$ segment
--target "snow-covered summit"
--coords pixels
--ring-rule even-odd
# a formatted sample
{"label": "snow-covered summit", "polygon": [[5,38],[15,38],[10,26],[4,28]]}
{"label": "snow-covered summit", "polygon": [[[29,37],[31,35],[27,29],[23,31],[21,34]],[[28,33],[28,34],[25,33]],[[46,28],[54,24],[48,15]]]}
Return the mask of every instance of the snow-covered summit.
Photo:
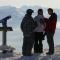
{"label": "snow-covered summit", "polygon": [[[33,56],[28,56],[16,55],[15,53],[15,56],[12,56],[4,58],[0,58],[0,60],[60,60],[60,45],[58,46],[56,46],[55,49],[55,53],[52,55],[47,55],[45,54],[46,52],[47,51],[49,50],[47,49],[46,48],[43,54],[33,54]],[[8,55],[7,53],[6,56]],[[0,56],[1,56],[1,55],[0,54]]]}

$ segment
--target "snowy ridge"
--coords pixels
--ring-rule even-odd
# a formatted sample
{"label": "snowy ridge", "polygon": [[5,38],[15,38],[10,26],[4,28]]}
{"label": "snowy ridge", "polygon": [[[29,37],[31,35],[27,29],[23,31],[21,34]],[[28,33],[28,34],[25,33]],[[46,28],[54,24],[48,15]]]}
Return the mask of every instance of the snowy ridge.
{"label": "snowy ridge", "polygon": [[[33,56],[27,56],[17,55],[15,54],[14,56],[10,56],[8,57],[9,54],[6,54],[6,57],[3,58],[1,57],[0,60],[60,60],[60,46],[56,46],[55,48],[55,52],[54,55],[47,55],[45,54],[47,50],[45,50],[43,54],[33,54]],[[2,54],[0,54],[0,56],[2,56]],[[11,54],[10,53],[10,55],[11,55]],[[4,56],[5,56],[5,55],[4,54]]]}

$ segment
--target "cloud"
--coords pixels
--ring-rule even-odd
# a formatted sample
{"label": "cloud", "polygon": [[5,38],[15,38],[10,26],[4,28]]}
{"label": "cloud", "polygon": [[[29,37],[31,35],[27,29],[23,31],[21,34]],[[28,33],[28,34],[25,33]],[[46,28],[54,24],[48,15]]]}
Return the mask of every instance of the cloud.
{"label": "cloud", "polygon": [[57,24],[57,29],[60,29],[60,21],[58,21]]}
{"label": "cloud", "polygon": [[60,9],[60,0],[0,0],[0,6],[4,6],[8,5],[18,7],[18,8],[24,5],[28,5],[32,6],[36,5],[45,7],[58,8]]}

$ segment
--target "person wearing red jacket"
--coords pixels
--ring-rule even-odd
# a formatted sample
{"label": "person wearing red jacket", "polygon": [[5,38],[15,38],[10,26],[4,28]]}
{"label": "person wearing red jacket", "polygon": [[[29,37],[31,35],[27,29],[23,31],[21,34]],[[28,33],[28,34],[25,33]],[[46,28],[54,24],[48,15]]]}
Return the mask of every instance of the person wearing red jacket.
{"label": "person wearing red jacket", "polygon": [[48,8],[48,13],[50,16],[46,25],[46,30],[45,28],[47,35],[46,33],[47,38],[47,42],[49,47],[49,52],[45,53],[48,55],[50,55],[54,54],[54,39],[53,39],[56,28],[57,18],[57,14],[53,12],[53,9],[52,8]]}

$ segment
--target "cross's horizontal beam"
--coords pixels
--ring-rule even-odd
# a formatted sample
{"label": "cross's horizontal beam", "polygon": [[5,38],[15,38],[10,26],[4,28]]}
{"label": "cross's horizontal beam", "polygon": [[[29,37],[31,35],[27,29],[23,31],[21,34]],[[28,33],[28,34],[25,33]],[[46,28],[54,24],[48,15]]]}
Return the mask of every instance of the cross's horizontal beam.
{"label": "cross's horizontal beam", "polygon": [[0,31],[13,31],[12,27],[8,27],[4,28],[5,27],[0,27]]}

